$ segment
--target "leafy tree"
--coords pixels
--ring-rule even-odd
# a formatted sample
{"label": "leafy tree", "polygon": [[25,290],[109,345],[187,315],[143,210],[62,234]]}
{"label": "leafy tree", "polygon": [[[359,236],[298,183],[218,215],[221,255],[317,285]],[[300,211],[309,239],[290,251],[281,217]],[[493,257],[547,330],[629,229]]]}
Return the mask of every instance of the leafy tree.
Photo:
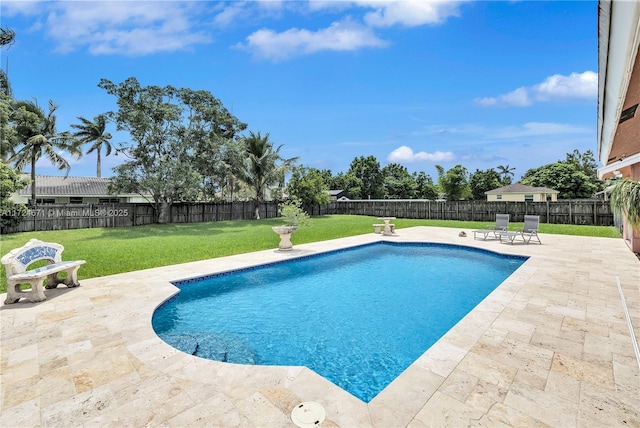
{"label": "leafy tree", "polygon": [[471,196],[471,191],[469,187],[467,170],[461,165],[457,165],[447,171],[441,179],[440,185],[448,200],[457,200]]}
{"label": "leafy tree", "polygon": [[[474,200],[481,200],[486,199],[485,192],[495,189],[503,185],[500,174],[493,169],[487,169],[485,172],[477,169],[470,177],[469,183],[471,190],[472,196]],[[502,177],[503,181],[504,177]]]}
{"label": "leafy tree", "polygon": [[257,135],[250,131],[250,135],[243,140],[246,154],[246,158],[238,173],[239,178],[249,186],[255,193],[255,218],[260,220],[259,211],[260,205],[264,199],[264,195],[265,191],[269,186],[283,182],[285,174],[292,168],[297,158],[284,159],[280,155],[281,146],[274,148],[272,143],[270,142],[268,133],[263,136],[258,131]]}
{"label": "leafy tree", "polygon": [[336,189],[332,187],[333,183],[333,176],[331,170],[325,169],[323,170],[319,170],[319,173],[323,181],[326,185],[329,190],[335,189],[336,190],[345,190],[343,189]]}
{"label": "leafy tree", "polygon": [[287,185],[287,189],[289,196],[297,199],[304,205],[308,206],[314,204],[325,205],[329,203],[328,185],[325,183],[323,173],[315,168],[298,167],[293,168],[292,174]]}
{"label": "leafy tree", "polygon": [[109,156],[111,154],[112,146],[110,141],[112,137],[111,133],[105,132],[107,119],[104,114],[96,116],[93,120],[93,122],[83,117],[77,117],[83,123],[79,124],[72,124],[71,127],[79,130],[72,135],[77,139],[80,144],[91,144],[91,145],[85,154],[89,154],[95,151],[97,154],[96,177],[101,178],[101,152],[103,145],[105,149],[105,156]]}
{"label": "leafy tree", "polygon": [[558,197],[562,199],[588,198],[598,191],[599,187],[596,183],[573,163],[557,162],[558,163],[548,164],[538,168],[528,170],[521,179],[521,184],[537,187],[545,187],[560,191]]}
{"label": "leafy tree", "polygon": [[373,155],[367,157],[361,156],[353,160],[350,165],[348,172],[361,181],[360,191],[358,196],[362,199],[380,199],[383,195],[383,177],[380,169],[380,165]]}
{"label": "leafy tree", "polygon": [[13,95],[11,85],[7,75],[4,70],[0,69],[0,93],[5,96],[8,97],[8,101],[13,99]]}
{"label": "leafy tree", "polygon": [[570,153],[566,153],[566,158],[564,162],[574,165],[578,171],[582,172],[589,177],[590,181],[598,187],[598,191],[604,188],[603,182],[598,178],[597,169],[597,164],[594,157],[594,154],[591,150],[581,153],[577,149]]}
{"label": "leafy tree", "polygon": [[[12,106],[13,101],[10,95],[6,94],[3,90],[0,93],[0,158],[3,162],[8,163],[8,160],[12,152],[17,140],[17,135],[16,128],[11,123],[14,110]],[[3,72],[0,69],[0,76]]]}
{"label": "leafy tree", "polygon": [[118,130],[128,131],[134,143],[122,146],[118,149],[130,159],[114,169],[116,175],[111,181],[110,192],[125,191],[152,196],[156,221],[163,223],[168,221],[169,206],[175,201],[196,200],[201,194],[202,174],[198,171],[195,159],[198,146],[208,139],[221,138],[232,138],[246,126],[226,110],[220,101],[207,91],[196,91],[184,88],[178,89],[171,86],[142,86],[132,77],[119,84],[102,78],[98,86],[117,98],[118,111],[107,113],[107,117],[115,122]]}
{"label": "leafy tree", "polygon": [[195,165],[197,169],[203,176],[203,192],[205,199],[212,200],[223,198],[224,200],[233,201],[235,196],[238,195],[242,182],[238,178],[236,172],[240,170],[246,156],[243,144],[240,140],[233,138],[208,138],[196,147]]}
{"label": "leafy tree", "polygon": [[221,102],[213,97],[208,92],[199,91],[181,90],[181,96],[185,104],[189,106],[188,117],[188,127],[183,138],[192,141],[195,147],[194,152],[194,166],[203,177],[204,195],[208,198],[217,198],[222,197],[233,201],[235,193],[239,190],[241,183],[235,173],[241,168],[246,156],[244,146],[238,133],[246,129],[246,124],[240,122],[227,110],[223,107]]}
{"label": "leafy tree", "polygon": [[443,199],[441,198],[446,198],[446,194],[444,190],[443,189],[443,184],[445,177],[445,172],[444,168],[440,165],[435,165],[436,171],[437,169],[438,178],[436,186],[436,189],[438,194],[438,198]]}
{"label": "leafy tree", "polygon": [[26,216],[27,211],[25,206],[21,204],[17,204],[10,199],[11,195],[15,192],[26,187],[29,181],[21,176],[20,172],[13,170],[6,162],[0,162],[0,228],[11,227],[18,225]]}
{"label": "leafy tree", "polygon": [[428,199],[433,200],[438,198],[438,190],[431,177],[424,172],[420,171],[414,178],[416,183],[416,197],[420,199]]}
{"label": "leafy tree", "polygon": [[396,163],[392,163],[382,168],[381,173],[383,177],[384,198],[391,199],[410,199],[415,197],[417,186],[414,178],[408,171],[406,167]]}
{"label": "leafy tree", "polygon": [[337,190],[347,190],[352,199],[361,199],[362,191],[362,180],[354,175],[351,171],[346,173],[340,172],[336,176],[332,178],[331,183],[329,186],[330,190],[332,189]]}
{"label": "leafy tree", "polygon": [[565,162],[574,164],[583,172],[588,175],[593,175],[597,176],[597,164],[594,158],[594,154],[590,149],[585,152],[581,154],[579,150],[575,149],[572,153],[567,153],[566,156]]}
{"label": "leafy tree", "polygon": [[18,170],[23,170],[28,163],[31,167],[31,188],[32,192],[31,203],[36,204],[36,163],[42,156],[46,156],[59,170],[66,170],[66,177],[70,170],[70,163],[60,155],[59,151],[65,151],[79,158],[83,153],[77,148],[77,143],[68,132],[58,132],[56,128],[56,117],[55,113],[58,107],[53,101],[49,101],[49,110],[47,114],[42,110],[36,101],[22,101],[17,104],[17,110],[14,116],[16,128],[18,148],[11,159]]}
{"label": "leafy tree", "polygon": [[627,220],[634,230],[638,230],[640,227],[640,182],[624,178],[626,179],[618,180],[613,186],[610,195],[611,206],[616,212],[624,214]]}

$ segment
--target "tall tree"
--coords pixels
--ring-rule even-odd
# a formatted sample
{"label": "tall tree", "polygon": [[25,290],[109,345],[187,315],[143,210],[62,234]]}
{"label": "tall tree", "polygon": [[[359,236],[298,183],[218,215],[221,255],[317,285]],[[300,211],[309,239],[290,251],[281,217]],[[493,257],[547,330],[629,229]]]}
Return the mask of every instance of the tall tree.
{"label": "tall tree", "polygon": [[576,165],[572,163],[562,162],[557,162],[552,164],[548,164],[541,167],[528,170],[523,176],[520,181],[522,184],[536,187],[547,187],[559,191],[558,197],[562,199],[589,198],[599,190],[599,186],[586,174],[578,169]]}
{"label": "tall tree", "polygon": [[498,188],[502,185],[500,174],[493,169],[488,169],[485,171],[477,170],[471,174],[469,182],[472,194],[473,200],[482,200],[486,199],[485,192]]}
{"label": "tall tree", "polygon": [[511,167],[510,168],[508,164],[506,166],[500,165],[497,167],[500,178],[499,182],[504,186],[510,185],[512,182],[512,177],[514,177],[514,173],[515,167]]}
{"label": "tall tree", "polygon": [[61,155],[60,151],[66,152],[79,158],[82,154],[75,140],[69,132],[58,132],[56,128],[56,117],[55,113],[58,107],[53,101],[49,101],[49,110],[46,114],[40,107],[36,101],[22,101],[18,103],[14,118],[16,125],[18,147],[11,159],[18,170],[23,170],[29,163],[31,167],[31,204],[36,204],[36,163],[43,155],[47,158],[60,170],[66,170],[66,175],[68,175],[71,167],[68,161]]}
{"label": "tall tree", "polygon": [[438,191],[437,187],[433,182],[433,180],[430,175],[426,174],[424,171],[420,171],[416,176],[414,173],[417,188],[416,189],[416,197],[420,199],[427,199],[434,200],[438,198]]}
{"label": "tall tree", "polygon": [[356,176],[351,172],[343,173],[345,172],[341,172],[332,178],[328,188],[335,190],[347,190],[349,194],[352,199],[361,199],[362,180]]}
{"label": "tall tree", "polygon": [[112,146],[110,141],[112,137],[111,133],[106,132],[107,117],[102,114],[97,116],[91,121],[83,117],[77,117],[83,123],[79,124],[71,124],[72,128],[79,129],[72,135],[78,140],[79,144],[91,144],[86,154],[96,151],[97,155],[96,173],[96,177],[101,178],[101,153],[103,146],[105,149],[105,156],[109,156],[112,150]]}
{"label": "tall tree", "polygon": [[195,156],[195,165],[197,169],[203,176],[203,193],[206,200],[212,200],[221,199],[229,201],[233,201],[239,187],[242,183],[237,177],[237,171],[240,170],[245,158],[244,146],[241,140],[233,138],[221,138],[218,139],[214,138],[208,138],[203,141],[196,147]]}
{"label": "tall tree", "polygon": [[260,220],[259,210],[260,206],[264,199],[266,189],[272,185],[283,183],[285,174],[292,168],[297,158],[292,158],[286,159],[281,157],[280,152],[282,145],[275,148],[269,140],[269,133],[262,136],[259,131],[257,134],[250,132],[248,137],[244,138],[244,142],[246,157],[245,161],[238,172],[239,178],[255,191],[255,218]]}
{"label": "tall tree", "polygon": [[414,177],[409,173],[406,167],[396,163],[392,163],[382,168],[381,173],[383,177],[384,198],[393,199],[410,199],[415,198],[417,187]]}
{"label": "tall tree", "polygon": [[28,180],[24,179],[19,172],[12,169],[9,165],[4,162],[0,161],[0,228],[17,226],[26,217],[27,211],[24,205],[13,202],[10,198],[12,194],[28,185]]}
{"label": "tall tree", "polygon": [[598,179],[597,168],[597,164],[594,157],[594,153],[590,150],[585,151],[587,152],[582,153],[576,149],[571,153],[567,153],[566,156],[565,163],[573,164],[577,170],[582,172],[586,174],[594,184],[599,184],[600,180]]}
{"label": "tall tree", "polygon": [[13,150],[17,141],[17,134],[15,126],[11,123],[15,110],[13,97],[10,83],[4,70],[0,69],[0,158],[3,162],[8,163],[9,156],[13,154]]}
{"label": "tall tree", "polygon": [[361,156],[353,160],[347,173],[350,173],[361,181],[360,198],[363,199],[378,199],[382,198],[384,193],[383,186],[383,179],[379,163],[373,155],[367,157]]}
{"label": "tall tree", "polygon": [[456,165],[445,173],[441,180],[440,185],[448,200],[457,200],[471,196],[471,191],[469,187],[467,170],[461,165]]}
{"label": "tall tree", "polygon": [[174,201],[195,200],[201,193],[202,176],[194,159],[198,146],[208,139],[232,138],[247,126],[236,118],[209,92],[169,86],[142,86],[134,77],[117,84],[102,78],[98,86],[117,98],[118,110],[106,115],[116,123],[117,129],[129,132],[133,143],[118,148],[130,159],[114,169],[115,176],[110,187],[111,191],[125,191],[151,196],[157,222],[168,222],[169,207]]}
{"label": "tall tree", "polygon": [[329,203],[330,198],[328,192],[329,188],[325,181],[322,172],[317,169],[299,166],[293,168],[291,176],[286,187],[289,196],[295,198],[300,201],[303,205],[308,206],[316,204],[325,205]]}

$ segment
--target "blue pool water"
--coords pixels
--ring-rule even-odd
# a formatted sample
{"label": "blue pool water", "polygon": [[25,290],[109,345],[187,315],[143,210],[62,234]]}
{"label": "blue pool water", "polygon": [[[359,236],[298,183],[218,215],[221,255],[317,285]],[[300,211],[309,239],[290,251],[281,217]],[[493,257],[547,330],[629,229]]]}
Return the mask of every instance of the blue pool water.
{"label": "blue pool water", "polygon": [[344,250],[222,274],[176,282],[181,292],[160,307],[153,316],[153,328],[164,341],[183,351],[209,359],[245,364],[307,366],[365,402],[372,399],[522,264],[526,257],[499,255],[491,252],[451,245],[429,244],[405,244],[382,242]]}

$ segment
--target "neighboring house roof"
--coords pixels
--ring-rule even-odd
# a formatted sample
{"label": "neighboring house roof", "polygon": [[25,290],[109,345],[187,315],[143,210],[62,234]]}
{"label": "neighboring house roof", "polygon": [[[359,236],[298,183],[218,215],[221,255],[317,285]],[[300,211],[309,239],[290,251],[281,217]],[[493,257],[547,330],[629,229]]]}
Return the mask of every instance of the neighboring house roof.
{"label": "neighboring house roof", "polygon": [[[36,175],[36,192],[38,196],[110,196],[107,190],[110,178],[85,177],[80,177],[46,176]],[[31,195],[31,183],[17,193],[21,195]],[[30,175],[24,175],[22,176],[30,180]]]}
{"label": "neighboring house roof", "polygon": [[559,191],[551,189],[544,187],[536,187],[528,186],[518,183],[502,187],[485,192],[485,194],[495,194],[518,193],[560,193]]}
{"label": "neighboring house roof", "polygon": [[342,193],[346,191],[344,190],[328,190],[329,195],[332,196],[338,196]]}

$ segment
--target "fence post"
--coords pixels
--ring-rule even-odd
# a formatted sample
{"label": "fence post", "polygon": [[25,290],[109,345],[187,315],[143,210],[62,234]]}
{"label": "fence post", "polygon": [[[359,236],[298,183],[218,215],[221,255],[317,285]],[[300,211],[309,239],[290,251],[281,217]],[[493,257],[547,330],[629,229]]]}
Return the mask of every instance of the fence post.
{"label": "fence post", "polygon": [[573,201],[569,200],[569,224],[573,224],[572,215],[572,202]]}
{"label": "fence post", "polygon": [[548,199],[546,202],[546,223],[549,223],[549,217],[550,205]]}

